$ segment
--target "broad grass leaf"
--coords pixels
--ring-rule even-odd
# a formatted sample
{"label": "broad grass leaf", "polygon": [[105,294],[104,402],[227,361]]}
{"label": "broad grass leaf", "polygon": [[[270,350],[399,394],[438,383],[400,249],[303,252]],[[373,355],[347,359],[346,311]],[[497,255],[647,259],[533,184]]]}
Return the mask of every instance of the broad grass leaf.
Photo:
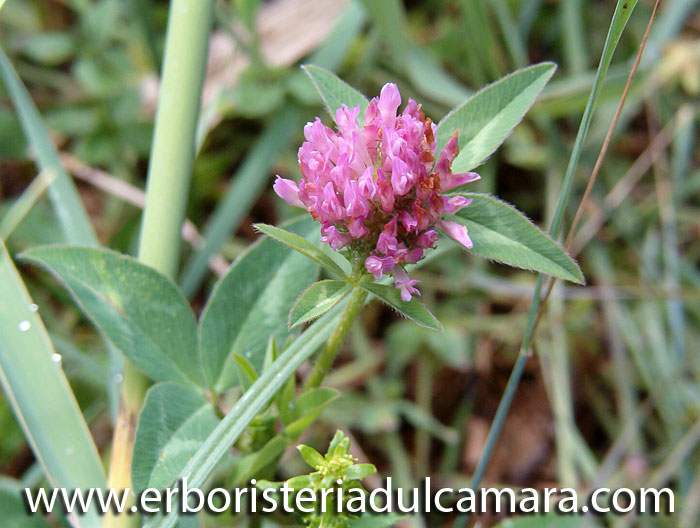
{"label": "broad grass leaf", "polygon": [[153,385],[147,393],[140,416],[135,439],[132,469],[132,479],[135,489],[139,491],[149,487],[161,489],[172,485],[181,470],[216,426],[219,421],[211,404],[192,387],[170,382]]}
{"label": "broad grass leaf", "polygon": [[464,193],[461,195],[472,199],[471,204],[459,211],[454,219],[467,227],[473,246],[470,252],[510,265],[551,275],[580,284],[586,282],[578,265],[559,244],[535,225],[523,214],[509,204],[489,195],[474,193]]}
{"label": "broad grass leaf", "polygon": [[[288,335],[288,313],[295,300],[318,276],[319,266],[302,255],[268,237],[263,237],[238,258],[216,285],[208,301],[200,321],[199,335],[200,357],[208,386],[217,391],[229,388],[237,383],[237,373],[232,355],[238,354],[246,358],[259,373],[262,368],[270,335],[282,343]],[[309,216],[286,225],[288,231],[308,240],[318,243],[319,233],[318,226]]]}
{"label": "broad grass leaf", "polygon": [[78,246],[42,246],[22,253],[21,258],[45,268],[60,280],[71,294],[84,314],[94,323],[98,330],[148,376],[157,381],[175,381],[203,386],[203,378],[197,353],[195,318],[187,302],[175,284],[152,268],[129,257],[110,250]]}
{"label": "broad grass leaf", "polygon": [[517,71],[485,87],[444,117],[437,127],[437,154],[441,151],[455,131],[459,129],[459,140],[460,152],[452,165],[453,172],[458,173],[470,171],[485,161],[504,141],[516,125],[520,122],[539,94],[556,70],[556,64],[549,62],[543,62]]}
{"label": "broad grass leaf", "polygon": [[[12,409],[50,487],[76,488],[105,487],[106,479],[99,455],[83,416],[63,370],[56,362],[56,352],[40,317],[38,309],[28,292],[4,244],[0,242],[0,387],[4,393],[3,414]],[[14,506],[5,502],[5,488],[0,485],[0,526],[13,525]],[[101,526],[101,517],[96,507],[91,507],[84,517],[70,519],[82,526]],[[32,526],[43,525],[37,520],[27,520],[20,517],[14,526]],[[3,434],[8,435],[11,429],[0,425]]]}

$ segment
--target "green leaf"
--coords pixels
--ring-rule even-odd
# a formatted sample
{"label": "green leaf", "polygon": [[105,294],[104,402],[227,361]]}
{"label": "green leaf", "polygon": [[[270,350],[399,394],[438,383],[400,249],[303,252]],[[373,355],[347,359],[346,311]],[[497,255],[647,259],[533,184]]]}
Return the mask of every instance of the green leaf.
{"label": "green leaf", "polygon": [[55,147],[51,141],[48,131],[28,92],[17,75],[4,51],[0,47],[0,74],[15,107],[24,132],[36,155],[38,165],[42,171],[48,170],[57,176],[48,189],[48,194],[67,242],[77,244],[97,245],[98,241],[87,214],[72,180],[61,164]]}
{"label": "green leaf", "polygon": [[284,385],[278,392],[275,398],[275,402],[280,418],[285,425],[289,424],[294,421],[297,417],[295,413],[295,408],[294,401],[296,385],[296,380],[294,376],[290,376],[286,383]]}
{"label": "green leaf", "polygon": [[311,477],[308,475],[298,475],[287,480],[286,484],[295,491],[298,491],[305,488],[310,488],[312,485]]}
{"label": "green leaf", "polygon": [[313,468],[317,469],[325,464],[325,458],[317,451],[311,447],[303,444],[301,444],[297,446],[297,448],[306,463]]}
{"label": "green leaf", "polygon": [[304,432],[326,407],[340,396],[339,392],[335,390],[326,388],[317,388],[312,390],[304,392],[298,399],[292,410],[294,418],[285,429],[285,433],[292,438],[296,438]]}
{"label": "green leaf", "polygon": [[377,472],[376,468],[373,464],[365,463],[352,465],[344,471],[344,475],[349,479],[354,480],[361,480]]}
{"label": "green leaf", "polygon": [[336,110],[340,108],[342,104],[346,104],[348,108],[360,107],[360,112],[358,116],[358,123],[362,126],[365,111],[369,103],[368,99],[360,92],[343,81],[330,71],[313,65],[305,65],[301,67],[309,77],[311,81],[323,100],[327,110],[335,121]]}
{"label": "green leaf", "polygon": [[[314,323],[291,344],[269,368],[265,370],[251,388],[245,392],[196,452],[179,474],[178,478],[187,477],[190,487],[202,487],[222,457],[228,453],[231,445],[237,440],[250,423],[268,403],[297,368],[317,350],[326,340],[335,326],[345,304],[342,300],[338,305]],[[149,528],[159,527],[172,528],[178,521],[178,512],[172,512],[164,517],[151,519],[144,525]]]}
{"label": "green leaf", "polygon": [[253,383],[257,380],[258,376],[252,364],[244,357],[238,354],[233,355],[239,379],[241,385],[244,390],[248,390]]}
{"label": "green leaf", "polygon": [[305,290],[296,301],[289,314],[289,319],[288,323],[290,329],[307,322],[325,313],[334,306],[351,290],[351,286],[343,281],[329,280],[325,280],[314,283]]}
{"label": "green leaf", "polygon": [[279,490],[283,484],[282,482],[272,481],[262,479],[257,481],[256,487],[261,490],[271,489]]}
{"label": "green leaf", "polygon": [[342,268],[330,257],[315,245],[308,240],[294,233],[278,227],[266,224],[254,224],[255,229],[276,240],[288,246],[316,262],[339,277],[347,277]]}
{"label": "green leaf", "polygon": [[[208,301],[200,321],[200,356],[208,386],[216,391],[224,390],[236,384],[237,377],[232,355],[239,354],[246,358],[259,372],[263,364],[269,337],[273,336],[282,343],[289,333],[287,322],[289,310],[304,289],[315,280],[318,274],[318,267],[299,254],[269,238],[262,238],[238,258],[216,285]],[[318,225],[307,216],[286,226],[299,238],[318,239]]]}
{"label": "green leaf", "polygon": [[466,226],[473,244],[472,252],[503,263],[559,277],[580,284],[585,282],[582,272],[575,261],[562,249],[560,245],[536,226],[526,217],[509,204],[489,195],[473,193],[465,193],[461,195],[472,199],[471,204],[460,210],[455,218],[458,222]]}
{"label": "green leaf", "polygon": [[85,314],[103,334],[147,375],[157,381],[175,381],[203,385],[203,380],[196,349],[196,324],[192,311],[175,284],[160,273],[130,257],[109,250],[76,246],[43,246],[24,252],[20,258],[44,267],[62,282]]}
{"label": "green leaf", "polygon": [[556,70],[556,64],[549,62],[544,62],[516,71],[494,83],[485,87],[444,117],[437,127],[437,153],[441,151],[455,131],[459,129],[459,138],[460,152],[452,165],[453,172],[457,173],[470,171],[482,163],[497,149],[523,117]]}
{"label": "green leaf", "polygon": [[[347,300],[343,299],[331,310],[316,321],[289,346],[270,367],[264,370],[260,377],[249,390],[245,392],[196,452],[180,473],[178,478],[187,478],[189,487],[202,487],[219,462],[229,451],[230,447],[274,396],[299,366],[311,356],[326,341],[337,324]],[[145,528],[172,528],[178,521],[178,516],[175,511],[163,517],[149,519],[145,524]],[[338,433],[331,444],[341,448],[342,432]],[[417,264],[421,266],[428,258]]]}
{"label": "green leaf", "polygon": [[345,455],[349,453],[350,443],[349,437],[348,439],[342,430],[337,430],[330,442],[327,452],[329,454],[332,456],[340,456]]}
{"label": "green leaf", "polygon": [[[0,345],[0,384],[36,458],[52,487],[77,488],[106,487],[106,480],[97,450],[63,371],[58,363],[60,361],[37,312],[38,308],[32,301],[4,245],[0,242]],[[76,520],[82,526],[101,526],[101,519],[96,511],[92,510],[85,516]],[[4,525],[5,516],[0,513]]]}
{"label": "green leaf", "polygon": [[275,436],[267,442],[261,450],[246,456],[239,462],[230,480],[233,484],[233,486],[246,485],[262,471],[269,466],[276,463],[288,446],[289,440],[283,436]]}
{"label": "green leaf", "polygon": [[444,329],[441,324],[433,314],[419,302],[414,300],[407,302],[403,301],[400,296],[400,291],[394,287],[370,282],[360,282],[358,285],[395,309],[408,318],[420,325],[440,332]]}
{"label": "green leaf", "polygon": [[132,478],[135,489],[139,491],[149,487],[161,489],[169,486],[175,481],[178,474],[219,422],[210,403],[192,387],[170,382],[153,385],[147,393],[140,416],[135,438],[132,471]]}
{"label": "green leaf", "polygon": [[20,482],[4,477],[0,477],[0,520],[2,518],[3,528],[49,528],[49,525],[42,515],[36,514],[32,514],[28,512],[23,499],[24,495],[24,487]]}

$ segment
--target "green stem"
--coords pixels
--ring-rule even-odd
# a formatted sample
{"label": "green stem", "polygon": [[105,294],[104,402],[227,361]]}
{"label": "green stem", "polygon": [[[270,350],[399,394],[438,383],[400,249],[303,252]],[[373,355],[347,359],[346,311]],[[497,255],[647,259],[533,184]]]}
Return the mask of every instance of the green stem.
{"label": "green stem", "polygon": [[338,323],[321,352],[304,386],[305,391],[318,387],[334,362],[339,349],[342,344],[365,303],[368,293],[360,287],[355,286],[351,294],[349,301],[340,317]]}
{"label": "green stem", "polygon": [[[180,248],[180,238],[195,151],[195,138],[214,4],[214,0],[174,0],[170,8],[159,102],[147,183],[147,196],[140,238],[138,259],[171,278],[175,278]],[[131,487],[131,464],[134,436],[140,406],[148,384],[147,380],[135,366],[126,360],[123,377],[120,406],[114,433],[110,469],[109,485],[119,489]],[[105,526],[126,526],[139,522],[136,515],[105,518]]]}
{"label": "green stem", "polygon": [[175,277],[181,240],[181,232],[195,151],[195,139],[206,61],[208,42],[213,13],[214,0],[175,0],[171,4],[161,87],[146,191],[147,197],[140,237],[139,259],[169,277]]}

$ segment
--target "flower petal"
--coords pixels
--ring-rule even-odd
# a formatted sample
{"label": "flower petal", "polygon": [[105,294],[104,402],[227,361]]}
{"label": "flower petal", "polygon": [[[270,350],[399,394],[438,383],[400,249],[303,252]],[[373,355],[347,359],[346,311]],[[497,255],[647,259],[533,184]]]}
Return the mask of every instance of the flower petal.
{"label": "flower petal", "polygon": [[401,97],[396,84],[392,83],[386,83],[383,87],[380,93],[378,104],[378,109],[384,122],[385,126],[393,127],[396,117],[397,110],[401,103]]}
{"label": "flower petal", "polygon": [[472,249],[473,244],[468,234],[467,227],[453,221],[438,220],[437,225],[449,236],[461,244],[468,249]]}
{"label": "flower petal", "polygon": [[277,195],[286,201],[289,205],[299,207],[305,207],[299,197],[299,189],[296,183],[291,180],[282,178],[278,175],[274,184],[273,189]]}
{"label": "flower petal", "polygon": [[469,172],[465,173],[461,173],[455,174],[450,173],[444,176],[441,176],[441,186],[442,190],[450,190],[463,185],[476,181],[480,179],[480,175],[475,172]]}

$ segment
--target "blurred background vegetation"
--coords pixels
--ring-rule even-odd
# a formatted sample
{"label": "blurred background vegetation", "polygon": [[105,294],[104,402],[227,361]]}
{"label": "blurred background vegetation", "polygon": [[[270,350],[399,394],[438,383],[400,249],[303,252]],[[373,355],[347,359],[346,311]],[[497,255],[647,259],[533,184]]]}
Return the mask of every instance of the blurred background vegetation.
{"label": "blurred background vegetation", "polygon": [[[610,149],[573,245],[588,280],[587,287],[556,286],[539,328],[535,348],[486,477],[487,485],[576,487],[669,486],[676,491],[675,517],[598,517],[598,525],[692,527],[700,525],[700,199],[700,152],[696,137],[700,99],[700,13],[696,0],[663,1]],[[270,0],[218,1],[209,60],[179,282],[198,312],[215,278],[257,236],[249,226],[258,220],[274,224],[296,213],[270,192],[273,174],[298,179],[296,155],[305,122],[325,113],[315,92],[297,65],[307,62],[329,68],[369,95],[376,94],[384,82],[396,81],[405,97],[415,98],[435,121],[481,86],[533,61],[554,60],[560,68],[526,119],[494,157],[481,167],[476,190],[496,193],[547,227],[616,2],[572,0]],[[442,336],[417,327],[373,303],[356,326],[327,384],[343,391],[303,441],[322,450],[338,426],[350,433],[356,455],[402,486],[412,486],[430,474],[435,486],[466,487],[484,445],[486,434],[516,356],[535,276],[453,252],[415,273],[422,282],[423,298],[447,329]],[[8,0],[0,11],[0,43],[35,100],[105,246],[134,254],[152,130],[168,4],[151,0]],[[63,360],[63,364],[101,450],[108,449],[117,383],[108,352],[64,292],[44,275],[25,269],[25,278]],[[11,251],[63,240],[39,180],[29,189],[38,172],[4,87],[0,86],[0,228],[6,211],[23,198],[31,206],[6,241]],[[642,0],[632,17],[614,59],[577,173],[575,195],[580,197],[606,134],[654,3]],[[0,394],[0,473],[5,475],[0,496],[18,480],[27,485],[41,483],[41,473],[4,397]],[[304,471],[299,457],[291,451],[282,459],[280,478]],[[435,515],[407,526],[442,526],[451,523],[450,517]],[[208,526],[232,522],[215,517]],[[481,517],[484,527],[499,521]],[[571,202],[570,221],[578,201]]]}

